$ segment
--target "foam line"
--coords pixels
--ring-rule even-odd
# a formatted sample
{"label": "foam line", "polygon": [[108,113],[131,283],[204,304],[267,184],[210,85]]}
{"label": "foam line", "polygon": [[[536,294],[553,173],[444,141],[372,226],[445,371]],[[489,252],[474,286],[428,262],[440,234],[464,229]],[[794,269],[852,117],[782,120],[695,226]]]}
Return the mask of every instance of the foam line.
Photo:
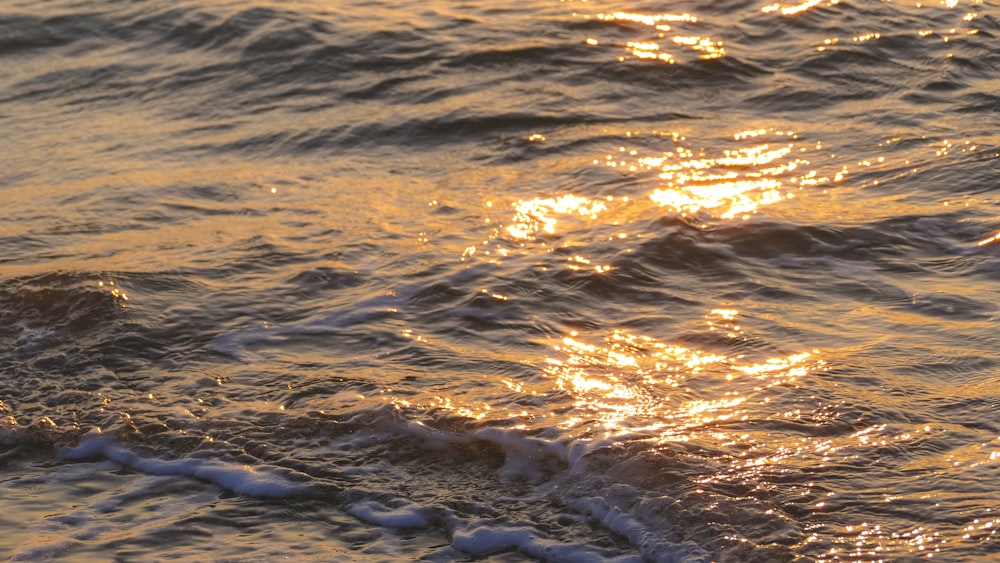
{"label": "foam line", "polygon": [[262,469],[215,460],[189,458],[185,459],[167,460],[143,457],[113,442],[110,437],[99,432],[93,431],[83,437],[79,446],[61,448],[58,453],[60,459],[70,461],[98,457],[103,457],[116,463],[150,475],[165,475],[186,476],[208,481],[235,493],[258,497],[283,497],[303,493],[307,488],[305,484],[291,481],[284,474],[272,469]]}

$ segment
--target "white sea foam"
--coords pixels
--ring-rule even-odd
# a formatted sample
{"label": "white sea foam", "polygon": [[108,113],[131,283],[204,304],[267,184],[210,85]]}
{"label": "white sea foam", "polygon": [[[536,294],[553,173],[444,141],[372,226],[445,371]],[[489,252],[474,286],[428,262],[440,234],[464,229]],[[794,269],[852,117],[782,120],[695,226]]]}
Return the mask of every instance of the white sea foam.
{"label": "white sea foam", "polygon": [[[531,485],[521,502],[543,504],[554,498],[571,509],[566,516],[581,522],[590,521],[626,540],[632,546],[631,554],[603,551],[591,545],[554,537],[528,524],[520,525],[462,514],[441,506],[424,506],[399,497],[358,500],[349,505],[347,512],[366,523],[388,528],[425,528],[439,522],[449,531],[452,541],[447,552],[439,554],[442,560],[468,556],[476,558],[514,551],[545,561],[660,561],[670,563],[703,563],[711,560],[710,555],[693,543],[675,543],[663,535],[673,526],[661,517],[635,514],[629,508],[629,498],[640,508],[641,491],[631,491],[625,486],[616,487],[613,496],[617,501],[608,496],[606,479],[591,468],[587,456],[611,444],[611,440],[574,440],[567,438],[549,439],[526,435],[522,430],[489,426],[467,431],[443,430],[384,411],[368,419],[363,429],[341,436],[330,444],[331,454],[371,446],[375,443],[409,437],[414,448],[440,450],[452,445],[466,445],[479,441],[494,443],[504,452],[504,463],[496,470],[501,482],[519,481]],[[351,467],[344,474],[356,477],[392,474],[393,479],[407,480],[406,470],[377,459],[369,466]],[[491,513],[488,507],[481,514]]]}
{"label": "white sea foam", "polygon": [[529,526],[499,525],[469,525],[453,533],[453,547],[474,557],[484,557],[502,552],[515,550],[539,560],[559,562],[639,562],[641,558],[635,555],[617,556],[599,552],[590,547],[577,544],[565,544],[552,539],[542,537]]}
{"label": "white sea foam", "polygon": [[111,437],[98,431],[92,431],[83,437],[79,446],[60,448],[59,457],[64,460],[76,460],[97,457],[102,457],[137,471],[153,475],[168,475],[187,476],[210,482],[233,492],[258,497],[281,497],[304,493],[307,488],[306,484],[289,479],[290,472],[230,463],[218,460],[191,458],[167,460],[144,457],[114,442]]}
{"label": "white sea foam", "polygon": [[430,522],[422,508],[411,503],[403,503],[393,508],[388,507],[376,501],[361,501],[349,507],[347,512],[364,522],[390,528],[420,528],[427,527]]}

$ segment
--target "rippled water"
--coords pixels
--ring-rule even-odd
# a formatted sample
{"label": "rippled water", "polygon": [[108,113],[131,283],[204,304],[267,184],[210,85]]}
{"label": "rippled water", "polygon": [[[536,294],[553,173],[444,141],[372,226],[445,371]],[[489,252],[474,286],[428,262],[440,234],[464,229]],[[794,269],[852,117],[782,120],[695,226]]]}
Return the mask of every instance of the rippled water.
{"label": "rippled water", "polygon": [[985,561],[1000,557],[1000,74],[1000,6],[991,0],[746,2],[486,1],[367,2],[10,0],[0,5],[0,457],[0,557],[22,560],[199,559],[670,561]]}

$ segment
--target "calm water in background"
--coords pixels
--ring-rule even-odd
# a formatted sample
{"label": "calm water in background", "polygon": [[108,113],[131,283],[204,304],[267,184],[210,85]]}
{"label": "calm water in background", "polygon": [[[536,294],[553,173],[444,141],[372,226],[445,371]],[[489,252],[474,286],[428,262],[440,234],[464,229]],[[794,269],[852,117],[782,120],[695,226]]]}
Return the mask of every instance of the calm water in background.
{"label": "calm water in background", "polygon": [[187,559],[773,561],[986,561],[1000,555],[1000,180],[1000,6],[992,0],[746,2],[489,1],[5,1],[0,8],[0,555],[19,560]]}

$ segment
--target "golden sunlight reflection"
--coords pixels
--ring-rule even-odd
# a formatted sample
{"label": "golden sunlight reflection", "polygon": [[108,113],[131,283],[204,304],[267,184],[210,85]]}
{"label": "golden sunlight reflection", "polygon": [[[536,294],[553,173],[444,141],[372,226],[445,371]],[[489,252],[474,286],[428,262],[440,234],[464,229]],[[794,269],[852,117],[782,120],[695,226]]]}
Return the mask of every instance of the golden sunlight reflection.
{"label": "golden sunlight reflection", "polygon": [[[684,216],[707,212],[724,219],[747,219],[762,207],[793,198],[796,192],[804,187],[842,181],[848,171],[844,168],[831,177],[810,168],[807,153],[821,151],[822,143],[811,146],[800,146],[797,133],[764,129],[754,129],[735,133],[733,138],[737,145],[712,157],[679,144],[671,151],[655,156],[640,156],[632,162],[622,159],[620,155],[607,155],[604,160],[605,166],[633,171],[644,170],[657,171],[662,184],[648,196],[657,205],[670,208]],[[637,155],[637,151],[627,151],[630,156]],[[675,141],[682,142],[683,138],[675,137]]]}
{"label": "golden sunlight reflection", "polygon": [[626,46],[630,51],[632,55],[639,59],[653,59],[662,61],[671,64],[675,63],[675,58],[672,54],[665,52],[661,52],[659,44],[650,41],[644,42],[627,42]]}
{"label": "golden sunlight reflection", "polygon": [[[505,257],[518,250],[550,252],[559,247],[572,243],[564,238],[566,234],[589,229],[612,202],[625,203],[629,201],[628,196],[617,198],[611,195],[596,199],[570,194],[558,196],[515,200],[510,204],[514,211],[513,216],[506,220],[488,215],[497,207],[492,200],[486,202],[487,215],[484,220],[487,225],[496,225],[487,239],[465,247],[460,259],[464,261],[477,256],[489,261],[494,261]],[[602,275],[614,269],[610,264],[600,263],[578,253],[562,257],[567,269],[574,271],[592,271]],[[627,238],[627,233],[621,233],[618,238]]]}
{"label": "golden sunlight reflection", "polygon": [[[976,0],[969,1],[970,11],[961,14],[953,20],[949,21],[943,16],[930,21],[936,21],[942,26],[938,28],[918,28],[912,31],[921,38],[933,43],[951,44],[979,34],[980,30],[972,24],[978,19],[980,14],[976,11],[976,7],[982,5],[982,1]],[[822,52],[835,49],[838,44],[851,42],[856,44],[879,41],[882,37],[882,33],[878,31],[870,31],[854,35],[849,38],[831,37],[823,39],[821,44],[817,45],[816,50]],[[801,11],[800,7],[808,5],[812,7],[813,2],[808,2],[799,5],[779,7],[779,3],[764,7],[764,11],[780,11],[785,15],[792,15]],[[939,0],[936,7],[948,9],[958,8],[962,3],[957,0]],[[918,0],[907,2],[911,7],[919,9],[933,7],[929,3]],[[954,52],[945,52],[944,57],[949,59],[954,57]],[[831,6],[836,2],[830,2]]]}
{"label": "golden sunlight reflection", "polygon": [[[897,527],[872,521],[841,524],[834,528],[835,537],[830,548],[821,553],[817,561],[894,561],[894,554],[905,553],[930,558],[940,555],[944,545],[966,543],[971,547],[997,540],[1000,516],[993,508],[983,507],[967,511],[964,516],[966,524],[958,530],[959,535],[952,532],[935,530],[930,524],[902,527]],[[860,450],[896,447],[901,443],[911,443],[943,434],[947,429],[937,429],[927,425],[893,431],[885,425],[878,425],[857,431],[844,443],[830,450],[844,450],[842,458],[857,459]],[[914,460],[911,464],[899,467],[900,471],[909,473],[930,469],[943,481],[947,481],[951,472],[963,472],[981,465],[992,463],[994,459],[988,444],[977,444],[968,448],[966,452],[955,452],[946,458],[947,463],[928,468],[923,466],[929,461],[924,458]],[[913,492],[897,494],[887,491],[880,493],[879,503],[910,505],[921,503],[936,507],[946,493]],[[815,535],[807,541],[819,541],[819,536]],[[991,443],[1000,444],[1000,436]],[[837,496],[833,491],[826,496]]]}
{"label": "golden sunlight reflection", "polygon": [[[695,429],[720,421],[745,419],[747,403],[768,404],[767,390],[775,386],[792,384],[825,364],[814,351],[767,359],[761,362],[749,362],[743,355],[729,355],[660,342],[651,337],[615,330],[598,341],[572,332],[553,345],[553,354],[547,358],[542,371],[560,390],[570,395],[574,402],[573,416],[560,425],[567,428],[599,421],[604,432],[613,436],[639,432],[650,433],[662,440],[682,441],[690,439]],[[730,331],[741,331],[734,322],[738,311],[717,308],[705,317],[710,331],[720,327]],[[713,397],[707,398],[691,392],[690,385],[715,389]]]}
{"label": "golden sunlight reflection", "polygon": [[713,40],[709,37],[693,36],[675,36],[672,41],[676,44],[688,47],[695,51],[700,52],[700,58],[707,60],[722,58],[726,53],[725,49],[722,41]]}
{"label": "golden sunlight reflection", "polygon": [[670,31],[669,22],[685,22],[692,23],[697,22],[697,17],[687,13],[681,14],[643,14],[631,12],[618,11],[609,14],[601,13],[597,14],[596,19],[603,21],[626,21],[651,26],[655,26],[662,31]]}
{"label": "golden sunlight reflection", "polygon": [[485,404],[480,405],[477,407],[472,407],[453,404],[452,398],[447,397],[435,396],[430,405],[432,410],[448,411],[455,415],[475,420],[482,420],[489,414],[492,409],[491,405]]}
{"label": "golden sunlight reflection", "polygon": [[874,562],[891,560],[891,553],[903,553],[922,554],[929,558],[941,552],[940,547],[948,541],[938,533],[921,526],[899,531],[892,531],[880,524],[863,522],[857,524],[844,526],[836,538],[843,547],[834,547],[817,558],[821,561],[870,561]]}
{"label": "golden sunlight reflection", "polygon": [[[463,261],[474,257],[496,262],[514,253],[570,250],[581,237],[594,237],[595,227],[603,227],[602,238],[627,245],[642,232],[631,232],[635,218],[649,212],[660,214],[662,208],[707,226],[711,220],[747,220],[767,207],[776,206],[803,195],[811,197],[838,183],[849,182],[855,188],[876,187],[917,173],[937,159],[982,152],[983,147],[970,140],[883,138],[869,155],[849,161],[824,146],[823,142],[791,130],[773,127],[747,127],[708,145],[694,143],[681,133],[655,130],[645,133],[626,130],[623,141],[634,145],[621,145],[591,161],[593,165],[613,169],[650,185],[640,195],[633,192],[595,197],[579,194],[553,194],[504,202],[485,201],[484,222],[491,228],[487,237],[465,247],[460,256]],[[604,274],[614,269],[605,259],[568,251],[559,255],[568,270]],[[881,209],[889,215],[907,213],[890,193]],[[914,140],[926,145],[920,153],[896,150],[897,143]],[[979,247],[1000,242],[1000,233],[977,240]],[[945,200],[942,205],[972,205],[971,201]],[[810,213],[808,205],[787,206],[799,213]],[[512,214],[504,216],[502,209],[512,209]],[[851,183],[854,174],[861,176]]]}
{"label": "golden sunlight reflection", "polygon": [[834,6],[838,4],[839,0],[807,0],[797,3],[775,3],[767,5],[761,8],[762,13],[770,13],[777,12],[784,16],[793,16],[807,11],[822,5]]}
{"label": "golden sunlight reflection", "polygon": [[113,298],[124,308],[129,300],[127,293],[119,286],[118,286],[114,280],[109,280],[106,282],[102,280],[98,282],[98,287],[105,291],[108,291]]}
{"label": "golden sunlight reflection", "polygon": [[522,240],[546,236],[555,234],[559,216],[574,215],[596,219],[599,213],[607,209],[604,202],[583,197],[568,194],[555,198],[536,198],[528,200],[519,200],[513,203],[516,213],[511,224],[506,227],[506,232],[515,239]]}
{"label": "golden sunlight reflection", "polygon": [[[859,463],[876,462],[887,451],[921,451],[940,445],[943,436],[963,429],[959,424],[892,422],[865,424],[859,419],[846,420],[843,402],[819,404],[812,401],[826,378],[816,377],[827,368],[821,352],[812,350],[776,355],[729,345],[733,338],[717,339],[718,348],[704,349],[687,341],[666,341],[620,328],[606,332],[571,331],[551,341],[537,361],[523,364],[529,371],[487,377],[495,392],[486,397],[443,386],[416,396],[386,396],[398,409],[419,409],[429,414],[437,431],[451,432],[460,427],[499,426],[537,436],[558,427],[560,437],[597,443],[639,440],[654,448],[710,449],[715,462],[693,479],[699,493],[712,494],[733,484],[750,485],[767,497],[773,491],[791,494],[790,503],[813,514],[814,522],[804,541],[826,543],[817,561],[890,561],[902,553],[941,556],[946,544],[964,544],[970,548],[997,540],[1000,514],[987,506],[971,506],[949,530],[935,525],[936,520],[908,524],[880,518],[854,519],[842,507],[853,502],[909,510],[925,507],[931,511],[948,491],[929,493],[922,490],[840,489],[820,481],[787,479],[792,475],[855,470]],[[943,483],[969,471],[979,471],[987,479],[1000,464],[1000,438],[949,451],[943,456],[913,456],[894,467],[903,474],[939,476]],[[685,333],[702,342],[707,335],[725,333],[747,342],[740,309],[721,304],[690,324]],[[411,331],[403,331],[409,338],[418,339]]]}
{"label": "golden sunlight reflection", "polygon": [[[717,59],[726,55],[723,41],[692,33],[675,33],[674,26],[683,26],[689,30],[699,22],[699,18],[689,13],[674,14],[670,13],[648,13],[624,11],[617,11],[608,13],[584,14],[583,18],[610,23],[626,23],[647,28],[647,33],[623,44],[628,55],[617,57],[622,63],[629,57],[641,60],[651,60],[671,64],[678,62],[678,55],[665,49],[661,42],[665,40],[676,46],[693,52],[701,59]],[[595,46],[607,43],[621,45],[614,41],[590,37],[584,39],[587,45]]]}
{"label": "golden sunlight reflection", "polygon": [[985,246],[993,243],[1000,242],[1000,231],[994,235],[987,238],[981,240],[977,242],[977,246]]}

